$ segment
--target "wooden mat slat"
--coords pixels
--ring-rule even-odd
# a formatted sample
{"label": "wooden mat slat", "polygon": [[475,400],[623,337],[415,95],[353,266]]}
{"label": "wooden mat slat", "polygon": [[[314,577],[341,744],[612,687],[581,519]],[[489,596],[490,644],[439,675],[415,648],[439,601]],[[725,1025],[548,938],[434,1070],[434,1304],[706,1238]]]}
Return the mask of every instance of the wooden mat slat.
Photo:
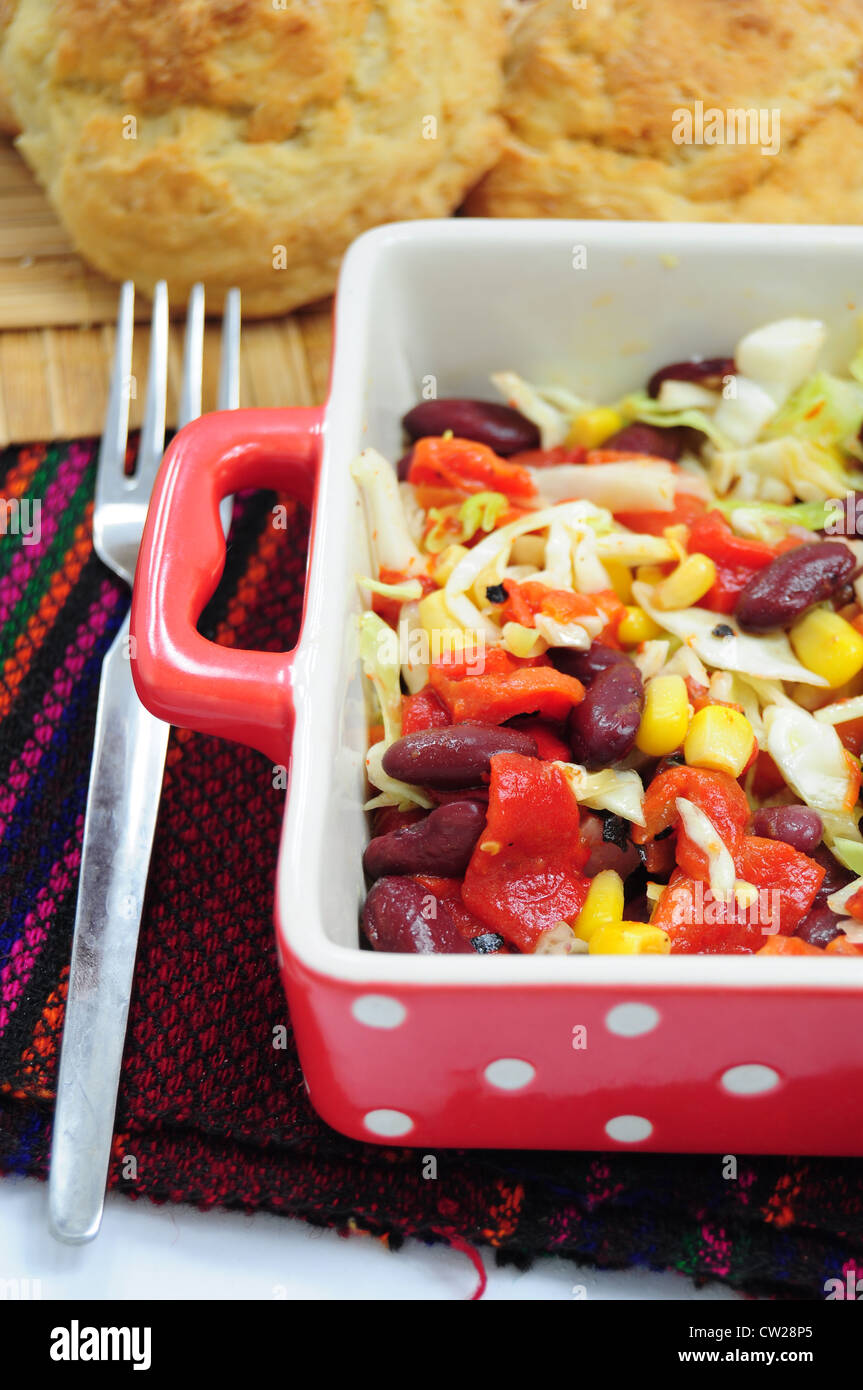
{"label": "wooden mat slat", "polygon": [[[118,286],[84,264],[30,172],[8,141],[0,141],[0,446],[49,438],[92,436],[101,432],[112,358]],[[328,380],[331,334],[328,304],[286,318],[243,323],[241,405],[263,407],[313,404],[324,399]],[[136,299],[136,327],[133,356],[134,393],[129,414],[133,429],[140,421],[145,396],[150,307],[143,294]],[[220,323],[208,320],[205,336],[203,410],[216,408]],[[182,316],[170,327],[168,424],[175,424],[182,360]]]}

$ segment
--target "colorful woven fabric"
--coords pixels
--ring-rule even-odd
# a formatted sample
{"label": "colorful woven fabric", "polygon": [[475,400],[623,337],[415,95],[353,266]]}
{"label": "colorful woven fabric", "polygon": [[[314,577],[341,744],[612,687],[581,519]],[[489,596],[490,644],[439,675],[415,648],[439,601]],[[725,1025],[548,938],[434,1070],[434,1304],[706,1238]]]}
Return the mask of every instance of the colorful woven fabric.
{"label": "colorful woven fabric", "polygon": [[[522,1263],[548,1251],[611,1267],[642,1264],[720,1279],[753,1292],[822,1298],[825,1280],[863,1266],[863,1167],[854,1160],[739,1159],[736,1178],[724,1178],[722,1156],[439,1152],[436,1180],[424,1179],[420,1153],[360,1145],[334,1133],[310,1110],[294,1050],[271,1046],[287,1012],[277,973],[271,922],[273,879],[283,802],[266,759],[252,751],[177,730],[171,741],[136,973],[110,1182],[129,1196],[276,1211],[346,1231],[369,1231],[397,1244],[404,1236],[495,1248],[499,1258]],[[93,554],[90,527],[96,448],[81,443],[8,451],[0,457],[4,496],[42,499],[39,544],[9,535],[0,540],[0,1169],[45,1175],[100,663],[125,613],[128,596]],[[278,650],[290,645],[297,631],[304,571],[306,517],[290,509],[287,530],[273,527],[273,496],[259,494],[239,501],[223,584],[204,618],[203,629],[225,643]]]}

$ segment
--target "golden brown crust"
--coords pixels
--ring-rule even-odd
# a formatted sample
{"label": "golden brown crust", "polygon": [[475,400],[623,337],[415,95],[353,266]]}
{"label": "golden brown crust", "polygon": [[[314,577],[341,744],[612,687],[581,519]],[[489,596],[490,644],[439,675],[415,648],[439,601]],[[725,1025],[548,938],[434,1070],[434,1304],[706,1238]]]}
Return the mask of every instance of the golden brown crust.
{"label": "golden brown crust", "polygon": [[503,128],[497,115],[504,22],[494,0],[296,0],[183,0],[18,0],[3,52],[3,64],[23,132],[18,145],[45,187],[81,252],[109,275],[134,278],[146,288],[163,275],[176,296],[201,277],[217,296],[231,283],[243,287],[245,314],[284,312],[332,291],[341,255],[354,236],[376,222],[447,214],[497,157]]}
{"label": "golden brown crust", "polygon": [[[0,135],[14,135],[18,133],[19,126],[12,107],[10,95],[0,65]],[[0,0],[0,48],[2,48],[4,37],[11,19],[16,0]]]}
{"label": "golden brown crust", "polygon": [[[467,209],[477,215],[837,222],[863,222],[863,188],[858,157],[863,141],[863,2],[856,0],[589,0],[584,10],[573,9],[568,0],[541,0],[516,30],[506,68],[505,112],[510,128],[501,160],[470,196]],[[675,113],[700,101],[704,112],[762,109],[766,116],[759,141],[739,144],[675,143],[673,132],[684,130]],[[778,153],[761,153],[773,143],[774,111],[780,111]]]}

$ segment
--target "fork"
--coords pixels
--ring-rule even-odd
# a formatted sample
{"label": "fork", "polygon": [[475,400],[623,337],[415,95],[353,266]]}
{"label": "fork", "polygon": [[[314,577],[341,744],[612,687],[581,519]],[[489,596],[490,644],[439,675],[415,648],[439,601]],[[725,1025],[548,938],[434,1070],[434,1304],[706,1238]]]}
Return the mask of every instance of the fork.
{"label": "fork", "polygon": [[[49,1219],[54,1236],[68,1243],[93,1240],[101,1223],[139,928],[158,809],[170,726],[147,712],[137,697],[132,680],[128,614],[103,661],[85,821],[72,953],[59,1070],[49,1181]],[[153,483],[164,451],[169,337],[168,293],[164,280],[156,286],[153,298],[147,391],[135,475],[125,475],[132,359],[134,284],[126,281],[120,292],[114,361],[95,489],[94,546],[99,557],[116,575],[131,585]],[[201,414],[205,287],[197,283],[189,293],[177,427],[181,427]],[[225,298],[218,397],[219,409],[237,408],[239,400],[240,291],[232,289]],[[230,523],[232,498],[223,500],[221,515],[225,535]]]}

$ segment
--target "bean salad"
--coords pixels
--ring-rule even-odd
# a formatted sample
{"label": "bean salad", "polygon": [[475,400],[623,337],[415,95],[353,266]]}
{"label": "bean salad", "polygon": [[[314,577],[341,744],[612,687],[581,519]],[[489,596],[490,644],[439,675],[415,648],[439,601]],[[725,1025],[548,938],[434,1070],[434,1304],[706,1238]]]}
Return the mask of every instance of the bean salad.
{"label": "bean salad", "polygon": [[607,404],[581,398],[571,384],[539,387],[508,370],[491,377],[501,400],[423,399],[403,416],[404,452],[395,465],[370,447],[352,465],[368,524],[372,572],[357,578],[363,602],[357,635],[369,718],[367,894],[362,914],[362,945],[386,952],[488,954],[612,954],[733,953],[821,957],[863,954],[863,842],[860,795],[863,730],[863,347],[836,373],[819,364],[831,346],[824,323],[791,317],[752,329],[728,355],[673,362],[652,373],[644,389]]}

